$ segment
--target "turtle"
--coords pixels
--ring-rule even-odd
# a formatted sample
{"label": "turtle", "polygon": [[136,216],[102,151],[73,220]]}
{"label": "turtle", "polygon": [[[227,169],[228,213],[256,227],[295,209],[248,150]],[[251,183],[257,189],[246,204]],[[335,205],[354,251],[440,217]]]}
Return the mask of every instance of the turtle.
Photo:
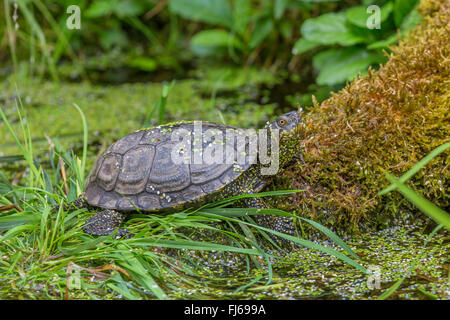
{"label": "turtle", "polygon": [[[263,173],[263,169],[269,170],[268,162],[262,163],[262,154],[263,140],[255,142],[256,131],[243,129],[224,124],[201,121],[179,121],[173,123],[136,131],[119,139],[107,148],[98,158],[91,172],[84,191],[80,197],[65,207],[86,208],[98,211],[86,221],[83,227],[84,232],[93,235],[114,235],[118,237],[130,236],[130,231],[120,228],[129,213],[138,211],[145,214],[185,210],[187,208],[197,208],[203,204],[243,194],[251,194],[259,192],[265,187],[272,176]],[[301,111],[296,110],[281,115],[261,129],[258,135],[266,138],[266,154],[278,160],[278,168],[284,168],[300,157],[302,150],[298,136],[299,129],[302,123]],[[257,215],[255,220],[259,225],[281,232],[293,234],[294,230],[292,219],[273,215]],[[238,201],[244,205],[253,208],[268,208],[261,197],[247,197]]]}

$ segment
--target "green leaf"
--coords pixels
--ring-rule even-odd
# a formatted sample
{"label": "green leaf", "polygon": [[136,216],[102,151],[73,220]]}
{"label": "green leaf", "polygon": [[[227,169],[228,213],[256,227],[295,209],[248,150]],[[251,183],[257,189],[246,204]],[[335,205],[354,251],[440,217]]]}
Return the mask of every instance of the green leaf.
{"label": "green leaf", "polygon": [[181,219],[185,219],[189,216],[184,212],[179,212],[171,215],[173,216],[171,217],[175,217]]}
{"label": "green leaf", "polygon": [[132,300],[136,300],[141,299],[140,297],[135,295],[128,289],[126,281],[124,281],[119,272],[114,275],[109,279],[116,282],[116,284],[108,283],[107,284],[109,287],[121,294],[126,298]]}
{"label": "green leaf", "polygon": [[345,46],[350,46],[355,44],[364,42],[365,40],[363,37],[353,34],[351,30],[346,23],[345,12],[340,12],[338,13],[330,13],[324,14],[316,18],[307,19],[303,24],[301,28],[301,33],[305,39],[314,42],[327,45],[338,44]]}
{"label": "green leaf", "polygon": [[397,28],[401,26],[404,19],[413,9],[416,5],[418,1],[416,0],[395,0],[394,5],[394,19],[397,26]]}
{"label": "green leaf", "polygon": [[262,20],[258,20],[255,25],[255,28],[253,32],[252,37],[249,44],[250,48],[254,49],[255,48],[270,34],[274,27],[274,24],[272,19],[268,18]]}
{"label": "green leaf", "polygon": [[233,30],[237,33],[242,37],[243,37],[246,32],[248,24],[251,18],[252,9],[251,6],[250,0],[240,0],[234,2],[233,9],[234,26]]}
{"label": "green leaf", "polygon": [[[240,221],[230,217],[226,217],[225,220],[236,222],[250,226],[263,231],[267,233],[270,233],[303,246],[329,254],[349,264],[367,274],[368,270],[358,263],[352,259],[346,256],[342,253],[331,248],[326,247],[311,241],[307,240],[294,236],[286,234],[251,223]],[[200,215],[205,216],[212,218],[215,216],[219,218],[224,217],[221,215],[217,215],[213,213],[205,212],[203,211]],[[232,250],[239,252],[238,250],[245,250],[245,251],[249,250],[254,251],[251,249],[236,248],[237,250]],[[214,247],[223,247],[223,245],[214,245]],[[202,250],[206,250],[209,248],[196,248]],[[140,242],[139,240],[134,244],[139,244]],[[291,215],[286,212],[285,211],[284,214]],[[188,244],[185,248],[189,248]],[[208,211],[212,211],[209,208]],[[188,242],[194,242],[193,240]],[[233,251],[228,249],[227,251]],[[158,244],[152,244],[155,245],[160,245]],[[205,245],[207,243],[202,243]]]}
{"label": "green leaf", "polygon": [[176,13],[185,18],[215,25],[225,26],[231,29],[233,26],[233,18],[231,6],[227,0],[171,0],[169,3],[169,7],[172,12]]}
{"label": "green leaf", "polygon": [[193,36],[191,40],[191,45],[198,46],[226,47],[232,46],[233,48],[240,49],[243,47],[242,42],[237,38],[228,32],[224,30],[218,29],[208,30],[201,31],[197,33]]}
{"label": "green leaf", "polygon": [[36,226],[31,224],[26,224],[22,225],[19,225],[10,229],[5,233],[4,233],[0,239],[0,243],[1,243],[15,237],[20,234],[23,233],[29,233],[34,229],[36,229]]}
{"label": "green leaf", "polygon": [[[346,17],[349,22],[359,27],[363,28],[367,28],[367,19],[374,13],[367,13],[367,6],[358,6],[350,8],[346,12]],[[381,8],[380,17],[380,23],[386,21],[393,9],[393,5],[392,2],[389,2]]]}
{"label": "green leaf", "polygon": [[314,3],[329,2],[336,2],[341,0],[297,0],[297,2],[304,3]]}
{"label": "green leaf", "polygon": [[119,29],[106,29],[101,33],[100,37],[100,41],[103,48],[108,49],[112,49],[110,48],[114,46],[125,47],[128,43],[128,39],[126,34],[123,30]]}
{"label": "green leaf", "polygon": [[137,300],[142,298],[132,294],[126,286],[115,286],[117,285],[110,283],[105,284],[112,289],[120,294],[127,299],[132,300]]}
{"label": "green leaf", "polygon": [[396,33],[385,39],[374,42],[366,47],[370,50],[385,48],[390,47],[388,46],[392,45],[397,42],[398,38],[398,34]]}
{"label": "green leaf", "polygon": [[283,37],[288,39],[292,38],[293,30],[293,22],[286,19],[284,19],[279,22],[278,30]]}
{"label": "green leaf", "polygon": [[274,9],[274,16],[276,20],[280,19],[283,15],[289,0],[275,0]]}
{"label": "green leaf", "polygon": [[119,17],[134,17],[142,14],[145,12],[145,8],[142,2],[130,0],[122,0],[114,6],[114,13]]}
{"label": "green leaf", "polygon": [[89,18],[96,18],[104,16],[111,14],[114,10],[115,6],[117,3],[116,1],[104,0],[99,0],[92,2],[92,3],[83,15]]}
{"label": "green leaf", "polygon": [[[242,217],[246,216],[257,215],[274,215],[290,217],[295,217],[295,215],[289,213],[282,210],[276,209],[269,209],[247,208],[208,208],[196,213],[201,216],[213,217],[210,215],[217,215],[228,218]],[[327,236],[348,253],[356,259],[360,259],[343,240],[336,234],[329,229],[322,225],[312,220],[300,217],[298,218],[308,223],[323,233]]]}
{"label": "green leaf", "polygon": [[31,223],[31,224],[36,223],[40,221],[40,217],[38,215],[30,213],[31,212],[21,212],[19,213],[13,214],[0,217],[0,230],[8,230],[17,226],[24,224]]}
{"label": "green leaf", "polygon": [[297,41],[294,45],[294,46],[292,50],[292,54],[300,54],[310,50],[321,44],[316,43],[318,42],[308,40],[304,38],[302,38],[298,40]]}
{"label": "green leaf", "polygon": [[315,69],[320,70],[319,76],[316,80],[319,85],[333,85],[352,80],[359,72],[365,72],[370,65],[377,62],[381,62],[383,58],[380,54],[367,51],[367,49],[351,47],[352,48],[334,49],[324,51],[316,55],[313,59],[313,65]]}
{"label": "green leaf", "polygon": [[202,57],[210,56],[214,56],[225,53],[223,47],[203,46],[199,46],[191,45],[191,51],[196,55]]}
{"label": "green leaf", "polygon": [[415,10],[411,11],[409,15],[405,17],[401,25],[400,29],[403,36],[405,35],[407,31],[416,27],[422,20],[420,14],[416,8]]}

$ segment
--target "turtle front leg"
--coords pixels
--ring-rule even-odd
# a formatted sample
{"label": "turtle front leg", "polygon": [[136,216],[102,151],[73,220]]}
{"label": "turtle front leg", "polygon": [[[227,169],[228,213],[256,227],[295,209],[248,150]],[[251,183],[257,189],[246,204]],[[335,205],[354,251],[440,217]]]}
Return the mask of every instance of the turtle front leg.
{"label": "turtle front leg", "polygon": [[[288,217],[264,214],[265,215],[256,215],[254,220],[261,226],[278,232],[290,235],[295,235],[296,231],[294,223],[292,218]],[[241,193],[250,194],[254,194],[259,192],[266,186],[267,182],[260,177],[253,171],[248,171],[249,175],[239,187]],[[262,197],[256,197],[252,198],[245,198],[241,200],[247,207],[254,208],[267,209],[268,207]],[[280,242],[281,238],[271,235],[271,238]]]}
{"label": "turtle front leg", "polygon": [[100,236],[113,234],[116,229],[118,229],[117,233],[115,238],[130,237],[130,232],[126,229],[119,229],[126,217],[126,215],[117,211],[113,210],[105,210],[95,214],[95,215],[89,218],[83,226],[83,230],[87,233],[93,235],[98,235]]}
{"label": "turtle front leg", "polygon": [[[256,215],[254,219],[257,224],[261,226],[278,232],[283,233],[290,235],[295,235],[296,231],[292,217],[288,217],[266,214],[262,215]],[[259,197],[253,198],[247,198],[243,199],[243,200],[247,207],[254,208],[267,209],[268,207],[265,203],[263,199]],[[276,237],[277,241],[281,238]]]}

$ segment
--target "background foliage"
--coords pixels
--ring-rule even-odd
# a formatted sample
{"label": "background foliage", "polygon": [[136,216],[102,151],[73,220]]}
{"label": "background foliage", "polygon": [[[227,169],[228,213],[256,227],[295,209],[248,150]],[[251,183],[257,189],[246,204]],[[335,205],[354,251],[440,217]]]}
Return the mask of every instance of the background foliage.
{"label": "background foliage", "polygon": [[[95,72],[122,67],[133,75],[140,73],[157,73],[167,69],[178,77],[186,77],[188,71],[201,65],[212,66],[221,65],[252,66],[269,69],[306,85],[305,92],[291,103],[310,103],[311,92],[323,100],[331,89],[338,89],[360,72],[364,74],[369,66],[375,66],[386,61],[383,51],[396,42],[399,36],[420,21],[415,7],[417,0],[343,0],[339,1],[317,0],[161,0],[148,1],[128,0],[114,0],[80,1],[76,3],[81,9],[81,30],[70,30],[65,26],[68,15],[66,8],[73,3],[67,0],[52,1],[32,0],[3,0],[0,18],[6,22],[0,26],[1,42],[0,62],[2,66],[0,74],[4,76],[11,72],[11,62],[21,75],[51,76],[55,81],[60,78],[72,80],[80,79],[99,80]],[[368,29],[365,22],[372,14],[367,12],[367,7],[374,4],[381,7],[381,29]]]}

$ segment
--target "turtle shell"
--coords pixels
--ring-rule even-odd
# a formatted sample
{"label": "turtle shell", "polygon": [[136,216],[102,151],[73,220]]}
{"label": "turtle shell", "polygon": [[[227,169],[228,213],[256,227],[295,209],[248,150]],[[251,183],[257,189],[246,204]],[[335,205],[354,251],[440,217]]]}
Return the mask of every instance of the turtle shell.
{"label": "turtle shell", "polygon": [[85,198],[91,206],[124,211],[133,211],[137,208],[143,211],[155,211],[163,209],[178,208],[190,203],[201,203],[210,195],[216,194],[236,179],[255,162],[256,150],[250,150],[249,141],[255,137],[246,130],[230,126],[208,122],[179,122],[171,125],[161,126],[151,129],[137,131],[120,139],[111,145],[98,159],[91,173],[85,192]]}

